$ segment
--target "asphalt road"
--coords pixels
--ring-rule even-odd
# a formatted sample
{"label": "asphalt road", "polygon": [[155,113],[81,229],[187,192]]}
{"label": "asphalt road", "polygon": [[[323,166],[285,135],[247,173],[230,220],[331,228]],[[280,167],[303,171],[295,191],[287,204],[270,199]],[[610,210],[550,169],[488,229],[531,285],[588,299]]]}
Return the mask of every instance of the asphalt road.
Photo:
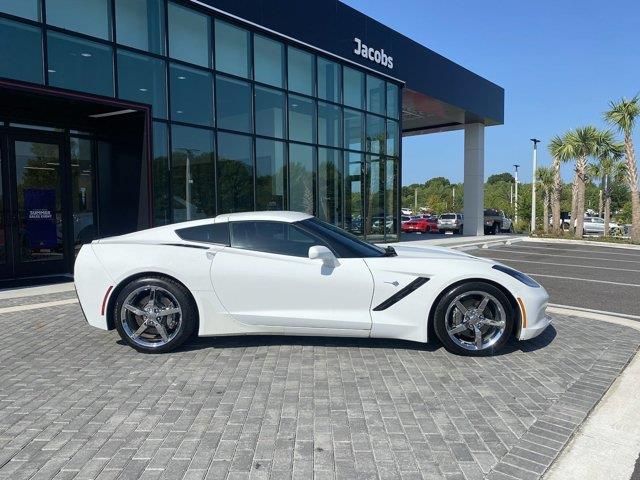
{"label": "asphalt road", "polygon": [[528,242],[517,242],[510,246],[502,246],[468,251],[472,255],[494,259],[530,275],[545,287],[550,295],[550,302],[556,304],[640,316],[640,250],[622,249],[603,246]]}

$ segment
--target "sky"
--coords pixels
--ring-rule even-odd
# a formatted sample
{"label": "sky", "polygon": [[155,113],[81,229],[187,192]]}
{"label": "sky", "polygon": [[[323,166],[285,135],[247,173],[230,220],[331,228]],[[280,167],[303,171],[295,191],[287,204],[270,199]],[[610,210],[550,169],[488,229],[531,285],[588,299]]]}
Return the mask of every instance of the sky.
{"label": "sky", "polygon": [[[519,177],[525,183],[532,179],[532,144],[529,139],[535,137],[543,141],[538,148],[538,164],[545,165],[552,163],[546,144],[555,135],[590,123],[602,129],[607,126],[602,117],[610,101],[633,96],[640,92],[640,43],[636,34],[640,26],[640,0],[481,0],[341,0],[345,3],[500,86],[505,89],[505,125],[485,128],[485,176],[506,171],[513,173],[515,163],[522,164]],[[404,138],[403,143],[403,184],[421,183],[432,177],[443,176],[457,182],[463,181],[463,132],[457,131]],[[563,167],[563,176],[569,180],[572,171],[569,165]],[[640,142],[638,127],[635,142]]]}

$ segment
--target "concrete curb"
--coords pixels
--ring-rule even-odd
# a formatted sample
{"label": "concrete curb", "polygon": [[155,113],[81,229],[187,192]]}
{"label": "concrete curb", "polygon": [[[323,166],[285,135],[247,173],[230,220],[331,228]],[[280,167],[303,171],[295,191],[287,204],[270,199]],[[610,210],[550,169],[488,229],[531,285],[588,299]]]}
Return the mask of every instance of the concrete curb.
{"label": "concrete curb", "polygon": [[10,299],[44,295],[68,292],[73,292],[75,287],[73,281],[69,281],[68,283],[63,283],[50,285],[27,287],[13,288],[0,291],[0,300],[5,300]]}
{"label": "concrete curb", "polygon": [[640,245],[634,245],[630,244],[626,245],[603,242],[579,240],[567,239],[548,238],[528,237],[524,237],[524,241],[528,242],[543,243],[553,243],[560,244],[581,245],[613,248],[635,250],[640,250]]}

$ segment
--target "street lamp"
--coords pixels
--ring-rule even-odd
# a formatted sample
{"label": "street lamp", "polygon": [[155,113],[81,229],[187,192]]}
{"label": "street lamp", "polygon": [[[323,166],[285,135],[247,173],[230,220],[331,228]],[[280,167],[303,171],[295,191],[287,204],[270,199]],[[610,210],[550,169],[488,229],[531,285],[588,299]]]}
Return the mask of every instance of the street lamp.
{"label": "street lamp", "polygon": [[518,223],[518,168],[521,166],[518,164],[514,164],[515,170],[515,211],[514,209],[515,216],[515,220],[516,226]]}
{"label": "street lamp", "polygon": [[541,140],[534,138],[529,139],[533,142],[533,165],[532,188],[532,196],[531,219],[531,232],[534,232],[536,227],[536,181],[537,159],[537,145]]}

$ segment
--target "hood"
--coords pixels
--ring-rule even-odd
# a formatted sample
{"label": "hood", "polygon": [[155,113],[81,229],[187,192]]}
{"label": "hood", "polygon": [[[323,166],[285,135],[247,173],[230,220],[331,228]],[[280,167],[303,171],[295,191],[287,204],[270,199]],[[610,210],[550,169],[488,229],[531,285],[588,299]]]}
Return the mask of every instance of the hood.
{"label": "hood", "polygon": [[404,246],[398,246],[394,245],[393,247],[400,258],[421,258],[444,259],[450,258],[474,260],[495,263],[497,263],[488,259],[476,257],[464,252],[445,247],[431,246],[422,246],[418,247]]}

